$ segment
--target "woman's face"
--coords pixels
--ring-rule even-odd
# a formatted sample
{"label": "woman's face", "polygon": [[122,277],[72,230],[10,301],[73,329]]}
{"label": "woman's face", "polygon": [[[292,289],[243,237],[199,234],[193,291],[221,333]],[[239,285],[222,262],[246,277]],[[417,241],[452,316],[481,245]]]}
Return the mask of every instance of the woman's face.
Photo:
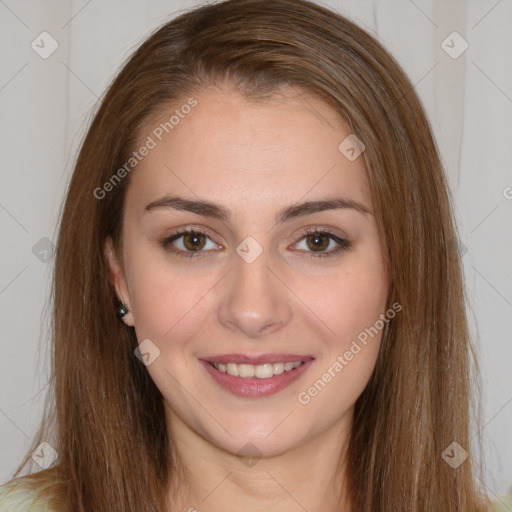
{"label": "woman's face", "polygon": [[147,146],[131,176],[125,202],[121,266],[112,251],[108,252],[116,291],[131,310],[124,321],[134,327],[149,374],[164,397],[168,426],[195,436],[233,453],[272,456],[318,439],[328,432],[349,432],[354,404],[364,389],[373,370],[379,350],[388,288],[363,158],[351,138],[343,142],[350,133],[330,106],[306,94],[289,89],[265,102],[250,102],[234,90],[209,88],[192,100],[185,97],[166,133],[160,123],[169,120],[175,108],[147,125],[138,147]]}

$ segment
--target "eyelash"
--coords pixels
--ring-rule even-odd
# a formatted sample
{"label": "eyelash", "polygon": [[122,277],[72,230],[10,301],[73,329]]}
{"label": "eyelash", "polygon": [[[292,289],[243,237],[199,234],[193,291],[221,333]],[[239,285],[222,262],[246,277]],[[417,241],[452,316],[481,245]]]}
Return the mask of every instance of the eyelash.
{"label": "eyelash", "polygon": [[[341,252],[348,251],[351,247],[351,242],[345,239],[340,238],[326,229],[310,229],[301,234],[299,241],[311,235],[322,235],[327,236],[338,244],[335,248],[327,252],[323,251],[321,252],[307,251],[312,258],[330,257],[338,254]],[[189,234],[200,234],[205,236],[211,240],[207,233],[206,233],[200,229],[183,229],[168,237],[162,240],[160,243],[163,248],[179,256],[188,258],[203,257],[204,251],[184,251],[179,249],[173,248],[170,244],[184,235]]]}

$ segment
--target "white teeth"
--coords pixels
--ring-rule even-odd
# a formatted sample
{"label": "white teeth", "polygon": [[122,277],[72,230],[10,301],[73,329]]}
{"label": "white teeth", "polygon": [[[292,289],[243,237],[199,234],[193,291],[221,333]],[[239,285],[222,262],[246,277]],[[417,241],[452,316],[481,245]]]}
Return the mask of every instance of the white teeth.
{"label": "white teeth", "polygon": [[255,369],[254,365],[243,364],[239,364],[241,365],[238,365],[238,375],[239,377],[248,378],[254,377]]}
{"label": "white teeth", "polygon": [[238,369],[237,367],[238,365],[232,363],[228,363],[227,366],[227,373],[233,376],[238,376]]}
{"label": "white teeth", "polygon": [[273,365],[269,363],[267,364],[259,365],[255,366],[254,375],[258,378],[268,378],[273,376]]}
{"label": "white teeth", "polygon": [[220,363],[212,363],[215,368],[222,372],[236,377],[249,378],[256,377],[262,379],[268,378],[296,368],[302,364],[302,361],[295,361],[297,362],[277,363],[266,363],[258,365],[227,363],[228,364]]}
{"label": "white teeth", "polygon": [[273,366],[273,374],[275,375],[280,374],[284,372],[284,367],[285,367],[284,363],[274,363]]}

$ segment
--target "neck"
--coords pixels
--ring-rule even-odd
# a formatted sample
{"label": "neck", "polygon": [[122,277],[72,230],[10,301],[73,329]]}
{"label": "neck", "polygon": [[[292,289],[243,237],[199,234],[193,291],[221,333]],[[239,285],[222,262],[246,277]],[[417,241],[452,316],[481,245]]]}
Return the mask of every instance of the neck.
{"label": "neck", "polygon": [[214,444],[190,429],[169,409],[167,415],[173,453],[173,477],[169,487],[169,510],[192,512],[222,512],[246,510],[264,510],[268,512],[326,510],[344,512],[351,512],[347,488],[345,469],[351,414],[327,431],[285,452],[270,456],[259,453],[255,445],[246,444],[249,456],[236,455]]}

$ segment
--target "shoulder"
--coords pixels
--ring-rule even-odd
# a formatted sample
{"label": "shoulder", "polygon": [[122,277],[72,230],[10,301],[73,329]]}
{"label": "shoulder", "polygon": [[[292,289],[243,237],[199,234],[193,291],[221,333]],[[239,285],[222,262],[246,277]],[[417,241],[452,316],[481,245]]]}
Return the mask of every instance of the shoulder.
{"label": "shoulder", "polygon": [[51,471],[45,471],[32,475],[16,478],[0,486],[0,512],[61,512],[60,509],[55,508],[56,499],[60,493],[54,492],[61,487],[57,485]]}
{"label": "shoulder", "polygon": [[0,512],[54,512],[44,505],[38,497],[38,492],[27,486],[23,477],[6,483],[0,486]]}
{"label": "shoulder", "polygon": [[508,512],[512,510],[512,485],[505,494],[496,496],[497,499],[492,503],[492,512]]}

